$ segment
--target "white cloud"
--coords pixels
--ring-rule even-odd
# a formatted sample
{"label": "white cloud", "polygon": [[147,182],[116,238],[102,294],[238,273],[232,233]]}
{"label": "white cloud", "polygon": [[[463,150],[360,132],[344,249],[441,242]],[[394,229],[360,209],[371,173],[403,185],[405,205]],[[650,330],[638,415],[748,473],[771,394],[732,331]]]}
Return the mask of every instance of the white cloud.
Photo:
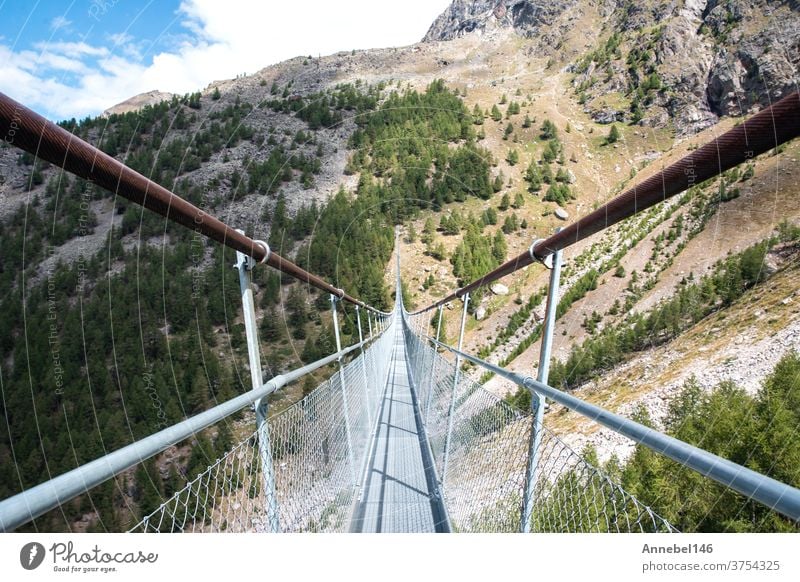
{"label": "white cloud", "polygon": [[114,46],[121,46],[130,43],[135,39],[129,34],[124,32],[106,35],[108,39],[112,42]]}
{"label": "white cloud", "polygon": [[40,51],[42,55],[53,54],[57,54],[72,59],[79,59],[85,57],[101,57],[109,54],[109,50],[104,47],[96,47],[82,41],[80,42],[43,42],[35,43],[33,47]]}
{"label": "white cloud", "polygon": [[[411,0],[390,3],[362,0],[315,2],[273,2],[255,3],[248,0],[183,0],[178,15],[181,26],[192,34],[177,34],[174,29],[153,32],[175,38],[173,49],[147,55],[147,45],[123,32],[105,36],[111,46],[97,46],[83,42],[38,43],[35,47],[40,52],[24,51],[15,52],[0,43],[0,90],[55,118],[78,117],[95,114],[136,94],[155,89],[176,93],[185,93],[203,88],[214,80],[230,78],[242,73],[253,73],[268,65],[294,56],[328,54],[343,50],[404,45],[419,41],[433,18],[445,8],[449,0]],[[58,26],[68,26],[65,18]]]}
{"label": "white cloud", "polygon": [[56,31],[60,29],[69,27],[73,23],[64,16],[57,16],[51,20],[50,24],[50,28],[52,31]]}
{"label": "white cloud", "polygon": [[42,68],[46,68],[59,71],[66,73],[72,73],[85,75],[91,73],[91,68],[80,59],[53,52],[34,53],[29,51],[29,70],[38,70]]}

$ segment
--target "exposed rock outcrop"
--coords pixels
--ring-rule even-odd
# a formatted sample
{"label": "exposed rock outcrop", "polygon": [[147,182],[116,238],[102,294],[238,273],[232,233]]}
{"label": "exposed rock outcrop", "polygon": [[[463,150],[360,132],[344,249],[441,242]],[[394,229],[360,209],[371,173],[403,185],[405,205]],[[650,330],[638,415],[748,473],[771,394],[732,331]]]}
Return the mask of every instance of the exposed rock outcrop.
{"label": "exposed rock outcrop", "polygon": [[172,99],[173,94],[156,90],[137,95],[111,107],[103,112],[102,116],[107,117],[114,114],[122,114],[139,110],[149,105],[154,105],[163,101]]}
{"label": "exposed rock outcrop", "polygon": [[[740,115],[746,113],[755,105],[763,107],[797,89],[797,77],[800,64],[800,17],[777,22],[773,20],[759,33],[752,36],[741,31],[733,35],[731,45],[722,47],[716,54],[710,69],[707,87],[707,98],[709,107],[716,115]],[[718,6],[710,15],[709,20],[720,10]]]}
{"label": "exposed rock outcrop", "polygon": [[423,42],[450,40],[474,32],[483,33],[499,28],[512,28],[520,35],[530,38],[547,31],[542,29],[554,24],[555,18],[576,4],[575,0],[548,1],[544,0],[455,0],[434,22],[423,39]]}

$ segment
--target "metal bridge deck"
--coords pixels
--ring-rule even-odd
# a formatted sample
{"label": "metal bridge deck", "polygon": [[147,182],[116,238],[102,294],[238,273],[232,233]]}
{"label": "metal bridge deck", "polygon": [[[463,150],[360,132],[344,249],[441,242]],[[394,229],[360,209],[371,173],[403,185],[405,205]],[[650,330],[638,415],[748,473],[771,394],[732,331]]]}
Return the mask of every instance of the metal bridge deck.
{"label": "metal bridge deck", "polygon": [[351,531],[376,533],[387,532],[430,532],[445,531],[446,523],[438,502],[431,492],[436,487],[434,474],[429,462],[425,462],[426,458],[421,428],[407,367],[402,325],[396,325],[393,350],[387,383],[379,411],[379,422],[368,463],[361,500],[356,509],[351,526]]}

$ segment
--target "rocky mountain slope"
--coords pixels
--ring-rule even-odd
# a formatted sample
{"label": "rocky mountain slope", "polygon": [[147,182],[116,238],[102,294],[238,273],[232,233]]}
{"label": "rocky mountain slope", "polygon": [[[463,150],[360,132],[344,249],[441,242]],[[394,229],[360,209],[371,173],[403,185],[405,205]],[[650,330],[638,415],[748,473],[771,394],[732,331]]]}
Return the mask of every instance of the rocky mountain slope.
{"label": "rocky mountain slope", "polygon": [[[687,0],[683,2],[631,2],[627,0],[602,0],[597,2],[508,0],[492,1],[456,0],[433,24],[425,37],[426,42],[449,40],[469,34],[485,34],[508,29],[534,41],[537,53],[545,54],[577,74],[571,83],[596,120],[642,122],[659,127],[671,123],[679,134],[693,133],[714,123],[721,116],[740,115],[765,106],[796,88],[796,74],[800,58],[800,14],[796,3],[761,0]],[[589,18],[592,28],[575,26]]]}
{"label": "rocky mountain slope", "polygon": [[503,0],[455,0],[432,24],[422,42],[451,40],[472,33],[484,34],[499,29],[510,28],[524,37],[543,40],[555,32],[552,28],[555,22],[567,11],[577,8],[579,3],[572,0],[558,2]]}

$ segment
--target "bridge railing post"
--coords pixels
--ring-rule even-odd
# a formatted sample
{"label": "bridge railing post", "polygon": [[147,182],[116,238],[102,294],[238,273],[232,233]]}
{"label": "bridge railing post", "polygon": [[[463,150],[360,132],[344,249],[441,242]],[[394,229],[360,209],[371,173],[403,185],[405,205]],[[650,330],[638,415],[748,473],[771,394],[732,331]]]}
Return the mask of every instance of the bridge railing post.
{"label": "bridge railing post", "polygon": [[[448,426],[444,445],[442,477],[442,490],[443,492],[447,476],[447,471],[450,452],[455,408],[456,395],[459,379],[461,360],[460,355],[456,355],[455,369],[450,402],[448,412]],[[461,351],[463,347],[463,340],[470,294],[466,293],[463,299],[463,306],[459,337],[458,346],[458,350]]]}
{"label": "bridge railing post", "polygon": [[[539,460],[543,426],[543,417],[545,405],[545,398],[536,392],[532,391],[531,407],[532,411],[532,423],[529,441],[529,450],[521,514],[520,531],[525,534],[530,532],[536,482],[538,475],[537,467]],[[537,380],[546,385],[548,380],[554,329],[557,308],[562,258],[562,251],[558,250],[552,257],[552,262],[540,352]]]}
{"label": "bridge railing post", "polygon": [[365,406],[368,426],[371,426],[372,422],[372,404],[370,396],[370,381],[369,383],[366,362],[366,355],[363,343],[363,336],[361,323],[360,310],[359,306],[357,304],[355,308],[356,311],[359,341],[361,345],[361,366],[363,375]]}
{"label": "bridge railing post", "polygon": [[[340,356],[338,362],[340,385],[342,395],[343,411],[345,426],[348,461],[350,469],[352,483],[356,485],[356,475],[352,436],[349,416],[350,412],[347,395],[347,389],[345,379],[343,362]],[[336,305],[339,298],[335,295],[331,293],[330,297],[332,308],[332,316],[335,335],[336,351],[339,352],[342,350],[339,328],[337,309]]]}
{"label": "bridge railing post", "polygon": [[[235,265],[238,271],[240,283],[252,389],[260,389],[263,385],[263,381],[258,337],[253,296],[251,272],[255,262],[251,257],[237,251],[236,255],[237,261]],[[267,416],[268,406],[266,398],[260,398],[254,402],[259,448],[259,453],[262,470],[263,488],[266,504],[267,524],[270,532],[275,533],[280,531],[274,471]]]}
{"label": "bridge railing post", "polygon": [[[432,369],[435,364],[435,355],[429,350],[425,349],[427,345],[426,341],[423,339],[427,334],[429,324],[426,313],[418,315],[420,322],[420,328],[419,335],[414,338],[415,342],[415,357],[420,361],[420,372],[417,373],[418,381],[418,385],[420,388],[420,398],[424,398],[426,403],[428,400],[428,394],[432,385],[430,381],[431,373]],[[424,406],[424,402],[420,399],[419,407]],[[420,409],[420,417],[424,419],[423,411]]]}
{"label": "bridge railing post", "polygon": [[[378,407],[377,403],[380,396],[380,388],[378,378],[375,349],[371,349],[369,352],[370,358],[371,380],[376,389],[376,415]],[[374,316],[367,310],[367,319],[370,339],[372,340],[374,336],[373,331],[373,325],[372,320]],[[377,345],[375,342],[370,345]]]}
{"label": "bridge railing post", "polygon": [[[429,421],[429,416],[433,393],[436,387],[435,382],[435,378],[438,359],[438,345],[435,345],[432,352],[433,361],[429,377],[427,378],[428,388],[427,398],[425,406],[425,424],[428,425]],[[442,321],[442,314],[443,306],[439,305],[437,311],[437,319],[436,342],[440,341],[440,336]]]}
{"label": "bridge railing post", "polygon": [[412,333],[405,336],[406,340],[407,356],[412,364],[416,381],[417,396],[420,407],[424,406],[424,402],[427,398],[426,390],[429,386],[424,379],[429,376],[430,368],[432,364],[428,351],[424,349],[425,343],[422,338],[426,331],[425,314],[418,314],[413,316],[408,316],[407,322]]}

